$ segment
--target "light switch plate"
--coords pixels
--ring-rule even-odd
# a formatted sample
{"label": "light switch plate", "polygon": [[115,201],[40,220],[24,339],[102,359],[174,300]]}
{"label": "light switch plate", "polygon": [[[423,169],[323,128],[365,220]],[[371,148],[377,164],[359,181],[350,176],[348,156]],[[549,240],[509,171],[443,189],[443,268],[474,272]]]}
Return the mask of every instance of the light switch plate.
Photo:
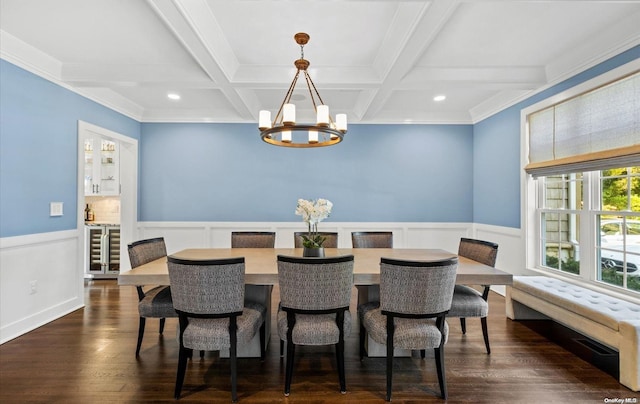
{"label": "light switch plate", "polygon": [[58,216],[63,216],[63,202],[50,202],[50,215],[51,217]]}

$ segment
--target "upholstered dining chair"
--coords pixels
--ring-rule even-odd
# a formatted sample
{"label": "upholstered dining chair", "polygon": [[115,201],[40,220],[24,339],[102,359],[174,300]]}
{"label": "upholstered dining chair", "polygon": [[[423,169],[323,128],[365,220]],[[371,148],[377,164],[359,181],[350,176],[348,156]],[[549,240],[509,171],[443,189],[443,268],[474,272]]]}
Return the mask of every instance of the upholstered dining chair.
{"label": "upholstered dining chair", "polygon": [[[480,317],[483,336],[487,354],[491,353],[488,334],[487,319],[489,308],[487,300],[490,289],[490,285],[483,285],[483,292],[481,293],[472,287],[463,285],[456,285],[454,292],[451,310],[449,312],[448,317],[459,317],[463,335],[466,334],[466,317]],[[465,257],[494,268],[498,250],[498,244],[491,242],[481,240],[466,238],[462,238],[459,245],[458,256]]]}
{"label": "upholstered dining chair", "polygon": [[[136,357],[140,356],[139,355],[144,334],[146,321],[147,318],[160,318],[159,333],[163,333],[166,318],[177,317],[177,313],[174,310],[169,286],[158,286],[144,292],[143,286],[136,286],[139,300],[138,306],[139,316],[139,324],[138,337],[136,349]],[[164,238],[161,237],[137,241],[128,245],[128,251],[131,267],[134,268],[166,256],[166,247]]]}
{"label": "upholstered dining chair", "polygon": [[237,347],[250,341],[260,331],[260,340],[261,358],[264,359],[266,338],[265,321],[266,307],[257,303],[245,303],[244,298],[245,286],[244,282],[245,262],[244,257],[207,260],[188,260],[168,256],[168,267],[173,303],[179,317],[179,356],[174,398],[179,399],[186,371],[187,361],[192,355],[192,350],[209,351],[216,351],[229,348],[231,379],[231,393],[233,402],[237,402]]}
{"label": "upholstered dining chair", "polygon": [[[338,232],[320,232],[319,235],[326,238],[323,244],[323,247],[328,248],[338,248]],[[302,236],[309,234],[306,232],[294,232],[294,248],[303,248],[303,240]]]}
{"label": "upholstered dining chair", "polygon": [[275,244],[276,232],[232,232],[231,237],[231,248],[274,248]]}
{"label": "upholstered dining chair", "polygon": [[412,261],[392,259],[382,257],[380,265],[380,302],[364,303],[357,308],[360,318],[360,357],[364,359],[365,351],[364,342],[367,334],[377,343],[386,345],[386,367],[387,385],[386,400],[391,402],[393,360],[395,347],[412,350],[434,349],[437,374],[442,398],[447,399],[444,357],[444,348],[448,335],[448,327],[445,317],[451,306],[458,262],[458,257],[436,261]]}
{"label": "upholstered dining chair", "polygon": [[367,231],[363,232],[351,232],[352,242],[352,248],[393,248],[393,233],[384,231]]}
{"label": "upholstered dining chair", "polygon": [[287,346],[286,355],[285,382],[284,393],[286,397],[290,394],[296,345],[335,345],[340,392],[345,393],[346,387],[344,360],[345,337],[350,335],[352,322],[349,307],[353,285],[353,272],[354,256],[350,255],[322,258],[308,258],[284,256],[280,255],[277,258],[281,302],[277,316],[277,328],[280,339],[286,341]]}
{"label": "upholstered dining chair", "polygon": [[[337,248],[338,232],[321,232],[319,234],[326,238],[324,242],[323,247],[330,248]],[[309,234],[306,232],[294,232],[294,248],[303,248],[303,240],[302,236]],[[284,340],[280,339],[280,356],[282,357],[284,354]]]}

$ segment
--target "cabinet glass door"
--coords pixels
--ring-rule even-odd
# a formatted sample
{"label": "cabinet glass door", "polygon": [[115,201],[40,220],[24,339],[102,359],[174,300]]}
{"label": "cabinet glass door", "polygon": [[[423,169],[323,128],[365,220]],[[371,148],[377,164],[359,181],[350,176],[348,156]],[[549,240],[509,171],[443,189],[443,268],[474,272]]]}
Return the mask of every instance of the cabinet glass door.
{"label": "cabinet glass door", "polygon": [[86,139],[84,146],[84,191],[85,195],[90,195],[94,194],[95,189],[94,184],[94,156],[93,139]]}
{"label": "cabinet glass door", "polygon": [[119,195],[119,172],[118,149],[118,144],[119,143],[107,140],[101,140],[100,155],[100,171],[99,194],[104,195]]}
{"label": "cabinet glass door", "polygon": [[102,227],[93,227],[88,229],[88,268],[89,273],[103,273],[103,241],[105,234]]}
{"label": "cabinet glass door", "polygon": [[94,195],[111,196],[120,194],[119,169],[119,142],[98,138],[86,140],[84,148],[85,152],[84,165],[85,169],[84,182],[85,195]]}
{"label": "cabinet glass door", "polygon": [[108,255],[107,272],[112,273],[116,273],[119,271],[120,263],[120,227],[107,227],[108,241]]}

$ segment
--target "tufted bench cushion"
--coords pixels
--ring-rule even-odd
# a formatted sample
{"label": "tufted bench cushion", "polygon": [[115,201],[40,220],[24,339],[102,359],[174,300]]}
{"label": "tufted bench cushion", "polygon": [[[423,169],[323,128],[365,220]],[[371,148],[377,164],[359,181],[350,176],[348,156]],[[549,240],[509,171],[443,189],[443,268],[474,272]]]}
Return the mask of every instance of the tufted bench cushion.
{"label": "tufted bench cushion", "polygon": [[607,295],[557,279],[543,276],[519,276],[513,278],[513,287],[527,292],[545,300],[617,331],[621,321],[635,319],[640,320],[640,306],[635,304],[611,297]]}

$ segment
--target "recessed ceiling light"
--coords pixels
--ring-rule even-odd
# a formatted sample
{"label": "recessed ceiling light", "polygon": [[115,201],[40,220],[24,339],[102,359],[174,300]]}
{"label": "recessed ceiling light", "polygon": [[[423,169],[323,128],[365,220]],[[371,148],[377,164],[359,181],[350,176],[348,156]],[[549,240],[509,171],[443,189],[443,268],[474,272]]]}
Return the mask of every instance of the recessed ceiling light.
{"label": "recessed ceiling light", "polygon": [[443,101],[447,98],[446,97],[445,95],[438,95],[434,97],[433,100],[437,102]]}
{"label": "recessed ceiling light", "polygon": [[181,96],[179,94],[175,93],[168,93],[167,96],[169,99],[174,100],[180,100]]}

